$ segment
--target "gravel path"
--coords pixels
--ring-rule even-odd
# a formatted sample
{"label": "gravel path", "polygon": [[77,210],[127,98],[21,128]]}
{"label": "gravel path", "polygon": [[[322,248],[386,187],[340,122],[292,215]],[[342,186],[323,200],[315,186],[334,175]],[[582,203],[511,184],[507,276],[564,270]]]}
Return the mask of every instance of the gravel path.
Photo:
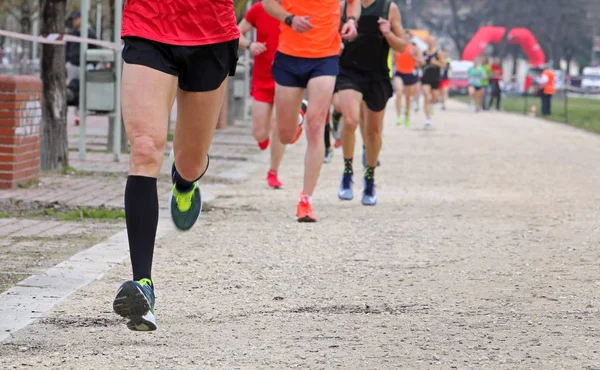
{"label": "gravel path", "polygon": [[159,330],[153,333],[132,333],[111,311],[112,298],[120,282],[129,277],[129,264],[120,266],[62,302],[39,322],[17,333],[12,340],[0,344],[0,368],[119,369],[123,368],[314,369],[482,368],[519,369],[600,369],[600,281],[598,263],[600,256],[600,137],[567,127],[518,116],[496,113],[471,114],[463,104],[451,103],[448,111],[435,114],[436,130],[423,131],[421,114],[410,130],[395,127],[391,110],[387,117],[381,168],[377,170],[379,205],[368,209],[359,204],[362,181],[357,180],[355,201],[342,203],[335,197],[342,168],[341,151],[336,151],[333,163],[325,166],[314,202],[319,222],[313,225],[297,224],[293,217],[300,186],[304,143],[289,149],[281,175],[287,189],[274,192],[266,189],[263,170],[253,174],[245,183],[226,187],[196,227],[188,233],[173,233],[158,245],[154,271],[157,289]]}

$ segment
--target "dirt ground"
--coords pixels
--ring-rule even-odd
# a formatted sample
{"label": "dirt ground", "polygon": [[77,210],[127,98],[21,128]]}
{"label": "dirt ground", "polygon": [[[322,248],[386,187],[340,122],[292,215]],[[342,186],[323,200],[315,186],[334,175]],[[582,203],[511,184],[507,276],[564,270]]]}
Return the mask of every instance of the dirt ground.
{"label": "dirt ground", "polygon": [[0,368],[120,369],[124,368],[191,369],[397,369],[401,368],[600,369],[600,282],[598,263],[600,256],[600,137],[556,124],[500,113],[470,113],[464,106],[454,102],[446,112],[436,112],[434,130],[423,131],[421,115],[414,117],[412,129],[396,128],[391,110],[387,114],[381,167],[377,171],[379,205],[368,208],[360,205],[360,160],[356,165],[355,201],[341,203],[336,195],[343,164],[340,150],[336,151],[333,163],[325,166],[314,201],[318,224],[297,224],[293,216],[300,189],[304,142],[289,149],[280,175],[287,188],[270,192],[264,182],[265,171],[256,172],[246,182],[225,188],[194,229],[186,233],[172,233],[158,244],[154,270],[157,298],[158,332],[134,334],[110,308],[118,285],[130,275],[128,261],[63,301],[43,318],[0,345]]}

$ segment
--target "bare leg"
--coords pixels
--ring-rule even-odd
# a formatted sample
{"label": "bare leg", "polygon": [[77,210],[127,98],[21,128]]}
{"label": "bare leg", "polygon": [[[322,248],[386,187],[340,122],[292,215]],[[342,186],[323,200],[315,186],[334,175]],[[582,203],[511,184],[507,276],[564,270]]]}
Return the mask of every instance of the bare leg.
{"label": "bare leg", "polygon": [[367,108],[366,111],[366,134],[365,141],[367,167],[377,167],[377,162],[382,145],[382,137],[383,121],[385,113],[385,109],[378,112],[374,112]]}
{"label": "bare leg", "polygon": [[214,134],[225,92],[226,82],[225,81],[215,90],[204,92],[189,92],[178,89],[178,101],[177,122],[173,144],[177,171],[182,178],[191,181],[197,179],[207,169],[207,155]]}
{"label": "bare leg", "polygon": [[430,85],[422,85],[422,89],[424,97],[424,111],[426,119],[428,120],[431,118],[430,115],[430,109],[432,102],[432,90]]}
{"label": "bare leg", "polygon": [[342,90],[340,93],[340,97],[342,112],[344,118],[342,136],[343,155],[345,159],[350,159],[354,157],[356,136],[355,132],[361,120],[361,111],[362,95],[360,92],[353,90]]}
{"label": "bare leg", "polygon": [[270,157],[271,165],[270,170],[276,172],[277,172],[280,166],[283,157],[285,152],[286,145],[282,143],[279,137],[279,132],[276,126],[277,125],[274,112],[273,111],[271,122],[271,159]]}
{"label": "bare leg", "polygon": [[[398,119],[401,117],[402,113],[402,101],[403,95],[407,97],[407,91],[405,91],[409,88],[407,86],[406,89],[401,78],[399,77],[394,77],[393,81],[395,90],[396,90],[396,114]],[[408,110],[409,108],[407,105],[406,109]]]}
{"label": "bare leg", "polygon": [[[325,148],[323,139],[324,135],[324,127],[334,88],[335,80],[335,76],[320,76],[310,80],[307,87],[308,107],[305,118],[305,128],[308,144],[305,157],[305,165],[303,195],[312,196],[318,180],[323,162]],[[297,110],[293,110],[297,115]]]}

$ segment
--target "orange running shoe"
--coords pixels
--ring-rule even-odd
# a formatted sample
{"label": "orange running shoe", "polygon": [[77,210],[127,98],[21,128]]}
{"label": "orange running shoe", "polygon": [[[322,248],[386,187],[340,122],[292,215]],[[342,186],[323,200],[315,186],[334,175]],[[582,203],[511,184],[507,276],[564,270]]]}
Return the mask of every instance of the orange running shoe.
{"label": "orange running shoe", "polygon": [[307,106],[307,101],[303,99],[301,106],[301,108],[299,114],[299,121],[295,138],[294,139],[291,144],[295,144],[300,138],[302,134],[303,130],[303,126],[305,114],[306,114]]}
{"label": "orange running shoe", "polygon": [[342,141],[340,140],[335,140],[334,145],[335,148],[338,148],[342,146]]}
{"label": "orange running shoe", "polygon": [[297,216],[298,222],[316,222],[317,219],[312,210],[312,206],[308,196],[302,194],[300,199],[297,205]]}
{"label": "orange running shoe", "polygon": [[267,177],[267,182],[269,187],[273,189],[279,189],[283,187],[283,185],[278,178],[277,172],[271,170],[271,171],[268,172]]}

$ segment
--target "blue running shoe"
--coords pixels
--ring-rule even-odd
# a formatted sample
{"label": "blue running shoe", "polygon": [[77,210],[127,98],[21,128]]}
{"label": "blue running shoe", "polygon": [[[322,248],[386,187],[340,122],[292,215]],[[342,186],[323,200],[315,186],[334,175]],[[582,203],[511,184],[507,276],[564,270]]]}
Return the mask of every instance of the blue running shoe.
{"label": "blue running shoe", "polygon": [[353,179],[353,175],[348,173],[344,173],[341,182],[340,187],[338,192],[338,196],[340,200],[352,200],[353,198],[353,190],[352,186],[354,182]]}
{"label": "blue running shoe", "polygon": [[130,280],[123,283],[119,289],[113,302],[113,310],[119,315],[129,320],[127,326],[130,330],[137,331],[152,331],[157,330],[155,314],[155,297],[151,279],[143,279],[139,281]]}
{"label": "blue running shoe", "polygon": [[375,188],[374,180],[370,180],[364,179],[364,188],[362,198],[362,204],[366,206],[372,206],[376,205],[377,202],[377,198]]}

